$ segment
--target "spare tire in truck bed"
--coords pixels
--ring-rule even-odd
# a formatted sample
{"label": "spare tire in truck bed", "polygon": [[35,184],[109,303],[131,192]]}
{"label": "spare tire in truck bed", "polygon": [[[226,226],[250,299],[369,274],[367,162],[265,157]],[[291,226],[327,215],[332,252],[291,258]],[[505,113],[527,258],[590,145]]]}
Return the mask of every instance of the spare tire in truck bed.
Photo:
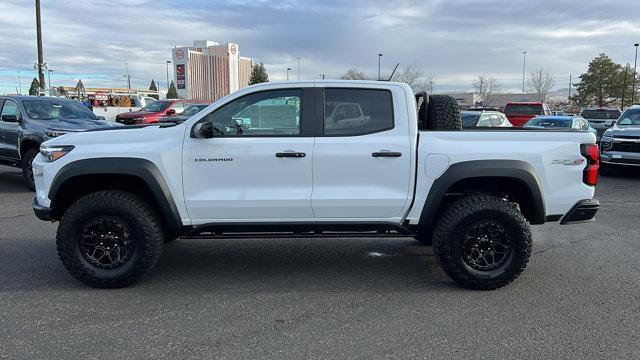
{"label": "spare tire in truck bed", "polygon": [[446,131],[457,131],[462,130],[461,118],[460,113],[460,109],[456,101],[453,97],[446,95],[430,95],[429,98],[426,111],[427,125],[427,130]]}

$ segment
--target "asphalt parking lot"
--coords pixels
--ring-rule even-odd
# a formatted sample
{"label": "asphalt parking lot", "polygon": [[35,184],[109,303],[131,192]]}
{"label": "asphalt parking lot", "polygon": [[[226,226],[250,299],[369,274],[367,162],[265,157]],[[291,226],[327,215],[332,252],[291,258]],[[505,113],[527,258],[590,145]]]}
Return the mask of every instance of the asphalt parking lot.
{"label": "asphalt parking lot", "polygon": [[596,196],[603,203],[596,223],[568,226],[553,224],[534,227],[534,252],[526,272],[510,286],[493,292],[470,291],[455,285],[438,267],[430,249],[407,239],[297,239],[179,240],[166,246],[158,267],[149,277],[125,290],[97,290],[84,286],[68,275],[57,258],[54,241],[56,225],[36,220],[30,207],[32,194],[25,190],[19,170],[0,166],[0,358],[262,358],[433,358],[506,359],[513,358],[640,359],[640,171],[601,178]]}

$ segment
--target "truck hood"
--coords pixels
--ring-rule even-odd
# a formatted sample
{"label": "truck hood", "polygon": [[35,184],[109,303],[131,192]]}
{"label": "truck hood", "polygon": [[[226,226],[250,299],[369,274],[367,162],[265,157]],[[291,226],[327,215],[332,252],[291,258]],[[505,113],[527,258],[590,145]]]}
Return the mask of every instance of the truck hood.
{"label": "truck hood", "polygon": [[159,125],[141,125],[125,126],[121,125],[91,129],[80,132],[71,132],[54,138],[45,142],[46,145],[72,145],[76,146],[87,145],[112,145],[118,147],[125,145],[134,143],[140,146],[147,143],[155,141],[162,141],[163,138],[181,138],[184,134],[184,127],[180,127],[172,124]]}
{"label": "truck hood", "polygon": [[66,119],[62,119],[41,121],[40,124],[45,128],[58,130],[65,131],[82,131],[92,129],[106,128],[117,127],[122,126],[119,124],[102,120],[86,119],[68,118]]}
{"label": "truck hood", "polygon": [[603,136],[609,136],[613,137],[618,136],[623,136],[636,137],[640,138],[640,126],[620,126],[616,125],[609,129],[605,131]]}

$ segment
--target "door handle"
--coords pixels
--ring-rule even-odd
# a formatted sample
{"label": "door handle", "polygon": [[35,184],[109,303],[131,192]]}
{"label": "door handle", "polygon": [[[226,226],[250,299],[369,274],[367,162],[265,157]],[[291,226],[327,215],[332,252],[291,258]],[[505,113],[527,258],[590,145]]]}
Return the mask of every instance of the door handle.
{"label": "door handle", "polygon": [[274,155],[279,158],[287,157],[302,158],[306,156],[306,153],[302,152],[286,151],[284,152],[279,152]]}
{"label": "door handle", "polygon": [[372,155],[374,157],[401,157],[403,153],[399,152],[395,152],[384,150],[385,151],[373,152]]}

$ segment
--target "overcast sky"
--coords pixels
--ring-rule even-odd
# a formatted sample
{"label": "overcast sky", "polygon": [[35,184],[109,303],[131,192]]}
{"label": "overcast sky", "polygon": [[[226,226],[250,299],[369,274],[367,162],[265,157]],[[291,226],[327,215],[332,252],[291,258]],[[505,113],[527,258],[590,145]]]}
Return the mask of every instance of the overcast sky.
{"label": "overcast sky", "polygon": [[[470,1],[441,0],[427,1],[386,0],[382,1],[299,1],[291,0],[269,1],[210,1],[110,0],[106,1],[42,0],[42,21],[45,62],[53,69],[51,85],[74,85],[79,77],[88,86],[124,86],[124,62],[128,62],[133,87],[146,88],[152,78],[166,87],[165,60],[170,59],[172,46],[187,45],[198,39],[239,43],[240,54],[265,63],[271,80],[284,80],[287,66],[293,68],[292,77],[297,77],[296,58],[302,57],[302,78],[318,78],[320,73],[334,79],[353,66],[373,77],[377,75],[377,53],[382,52],[382,74],[390,73],[396,62],[403,64],[417,63],[436,78],[436,91],[469,91],[474,76],[484,73],[492,73],[503,82],[506,91],[517,91],[522,77],[522,51],[527,50],[527,68],[544,67],[556,75],[559,87],[567,87],[569,74],[575,77],[586,70],[588,61],[603,51],[619,63],[634,62],[634,43],[640,42],[640,0]],[[0,0],[0,93],[13,92],[18,84],[18,69],[22,76],[22,91],[26,92],[35,73],[36,45],[34,0]]]}

